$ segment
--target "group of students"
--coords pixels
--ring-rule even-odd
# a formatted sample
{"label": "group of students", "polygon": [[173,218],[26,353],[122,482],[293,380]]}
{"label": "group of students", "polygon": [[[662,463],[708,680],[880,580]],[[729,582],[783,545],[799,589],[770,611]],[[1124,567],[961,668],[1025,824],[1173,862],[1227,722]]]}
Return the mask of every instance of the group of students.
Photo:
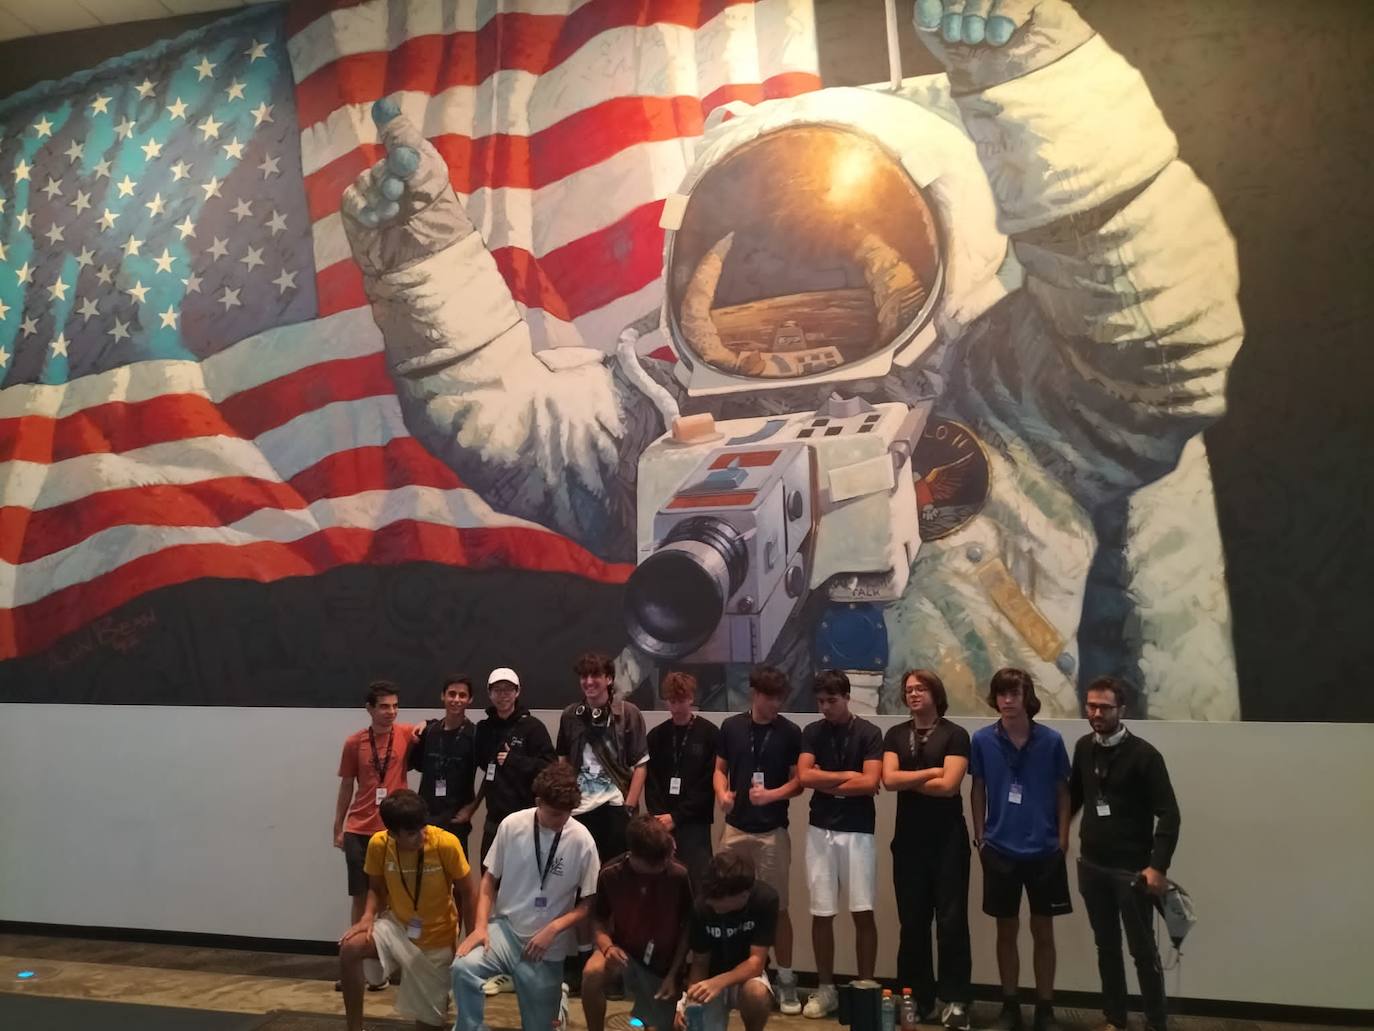
{"label": "group of students", "polygon": [[[519,677],[508,667],[491,672],[486,720],[470,722],[471,682],[456,676],[443,685],[444,717],[419,728],[397,724],[397,688],[381,681],[368,689],[370,726],[345,742],[334,831],[347,860],[353,924],[341,940],[341,980],[349,1031],[361,1031],[363,990],[399,980],[395,1009],[421,1027],[444,1027],[450,986],[456,1009],[455,1031],[482,1028],[485,997],[514,990],[524,1031],[545,1031],[566,1017],[568,983],[578,984],[588,1031],[603,1031],[608,987],[621,984],[644,1025],[665,1031],[696,1003],[710,1031],[723,1030],[730,1009],[738,1009],[747,1031],[760,1031],[773,1010],[823,1019],[836,1011],[833,922],[843,904],[854,919],[857,975],[871,980],[877,958],[875,797],[883,788],[898,794],[893,840],[893,888],[900,926],[897,983],[912,990],[918,1020],[970,1028],[971,960],[967,901],[972,850],[983,868],[983,911],[996,920],[998,963],[1004,999],[994,1027],[1020,1030],[1018,934],[1022,894],[1028,897],[1034,953],[1034,1031],[1053,1029],[1054,917],[1071,911],[1066,857],[1071,819],[1082,812],[1078,882],[1097,945],[1106,1029],[1126,1027],[1127,992],[1121,941],[1123,927],[1139,980],[1148,1028],[1165,1031],[1163,972],[1153,934],[1153,897],[1163,894],[1181,819],[1162,756],[1121,724],[1131,688],[1118,678],[1100,678],[1086,689],[1085,711],[1092,728],[1069,757],[1061,735],[1033,719],[1039,708],[1031,675],[1010,667],[994,674],[986,697],[1000,719],[972,735],[946,718],[946,691],[935,672],[910,670],[901,682],[911,718],[886,732],[851,711],[849,679],[837,669],[817,673],[813,685],[821,718],[802,729],[780,713],[791,686],[775,667],[752,671],[750,708],[715,725],[694,712],[696,682],[685,673],[668,673],[660,688],[671,717],[648,732],[638,707],[614,696],[612,660],[590,652],[574,664],[583,696],[560,715],[556,741],[519,700]],[[805,859],[818,987],[802,1007],[792,966],[789,799],[811,789]],[[472,817],[484,802],[480,875],[467,862]],[[960,793],[971,774],[972,847]],[[714,850],[711,829],[718,806],[726,824]],[[407,790],[407,769],[421,773],[418,793]],[[767,975],[769,951],[776,959],[776,981]]]}

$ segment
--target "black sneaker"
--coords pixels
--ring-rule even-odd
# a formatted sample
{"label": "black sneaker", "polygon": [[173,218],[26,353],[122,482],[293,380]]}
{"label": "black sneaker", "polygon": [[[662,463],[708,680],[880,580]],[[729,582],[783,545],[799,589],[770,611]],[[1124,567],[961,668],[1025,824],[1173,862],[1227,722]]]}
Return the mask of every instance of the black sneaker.
{"label": "black sneaker", "polygon": [[1020,1006],[1016,1001],[1006,1000],[992,1026],[1000,1031],[1023,1031],[1024,1025]]}
{"label": "black sneaker", "polygon": [[1062,1031],[1061,1027],[1057,1022],[1052,1005],[1037,1004],[1033,1018],[1032,1031]]}

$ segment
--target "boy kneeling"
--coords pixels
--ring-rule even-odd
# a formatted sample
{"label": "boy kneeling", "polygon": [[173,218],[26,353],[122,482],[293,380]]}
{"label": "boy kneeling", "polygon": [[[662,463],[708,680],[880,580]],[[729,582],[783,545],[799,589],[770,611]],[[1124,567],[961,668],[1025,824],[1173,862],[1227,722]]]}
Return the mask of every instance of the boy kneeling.
{"label": "boy kneeling", "polygon": [[778,893],[768,885],[755,880],[755,869],[749,857],[736,851],[716,854],[708,865],[703,880],[702,898],[696,902],[690,929],[690,975],[683,1005],[703,1004],[706,1031],[725,1031],[730,1009],[739,1009],[746,1031],[762,1031],[772,1011],[773,993],[765,972],[769,949],[773,945],[779,910]]}
{"label": "boy kneeling", "polygon": [[401,1016],[415,1021],[418,1030],[445,1026],[450,968],[459,926],[453,895],[460,897],[464,916],[470,921],[476,905],[476,883],[457,837],[428,823],[427,804],[413,790],[400,789],[387,796],[378,808],[385,830],[372,835],[367,845],[364,866],[369,885],[361,918],[340,940],[341,975],[348,1031],[363,1031],[363,961],[379,958],[387,975],[404,972],[394,1008]]}

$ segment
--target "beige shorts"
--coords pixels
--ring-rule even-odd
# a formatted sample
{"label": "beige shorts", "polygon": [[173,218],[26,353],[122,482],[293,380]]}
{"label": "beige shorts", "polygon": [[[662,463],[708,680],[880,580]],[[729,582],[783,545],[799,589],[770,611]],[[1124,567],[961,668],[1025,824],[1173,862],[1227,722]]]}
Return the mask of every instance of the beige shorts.
{"label": "beige shorts", "polygon": [[435,1026],[446,1026],[449,1022],[446,1015],[450,984],[449,968],[455,951],[450,947],[423,950],[407,937],[406,930],[395,916],[389,912],[376,919],[373,930],[373,940],[385,973],[390,976],[398,971],[404,973],[395,1000],[395,1011],[404,1018]]}
{"label": "beige shorts", "polygon": [[717,852],[734,851],[749,856],[755,864],[756,878],[774,889],[778,894],[780,911],[787,911],[790,873],[790,837],[788,828],[780,828],[764,833],[749,833],[741,831],[727,824],[721,837]]}

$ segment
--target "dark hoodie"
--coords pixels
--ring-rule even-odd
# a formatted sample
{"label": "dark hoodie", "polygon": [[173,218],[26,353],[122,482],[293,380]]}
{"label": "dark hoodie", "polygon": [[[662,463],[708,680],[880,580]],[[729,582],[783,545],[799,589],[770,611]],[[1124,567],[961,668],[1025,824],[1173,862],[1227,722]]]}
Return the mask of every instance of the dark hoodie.
{"label": "dark hoodie", "polygon": [[535,777],[543,768],[557,759],[549,733],[544,724],[525,707],[518,704],[508,719],[500,718],[493,707],[486,708],[487,717],[476,726],[476,757],[478,769],[485,778],[487,769],[495,764],[498,753],[505,750],[510,752],[504,764],[496,765],[494,778],[485,782],[486,821],[490,824],[497,824],[513,812],[532,807],[535,803],[532,787]]}

